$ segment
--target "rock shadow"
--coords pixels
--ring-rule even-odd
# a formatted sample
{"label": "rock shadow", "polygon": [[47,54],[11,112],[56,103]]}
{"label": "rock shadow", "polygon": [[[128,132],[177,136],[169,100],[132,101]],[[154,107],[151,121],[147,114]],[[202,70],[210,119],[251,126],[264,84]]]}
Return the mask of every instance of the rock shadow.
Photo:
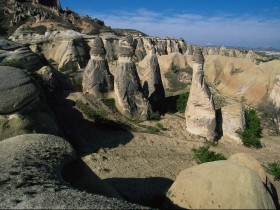
{"label": "rock shadow", "polygon": [[171,186],[173,182],[171,179],[160,177],[151,177],[149,178],[109,178],[104,180],[117,190],[120,195],[129,202],[133,203],[137,203],[142,205],[151,207],[155,208],[164,209],[177,208],[167,199],[166,194],[168,190]]}
{"label": "rock shadow", "polygon": [[176,107],[176,104],[178,99],[180,95],[176,95],[174,96],[170,96],[165,98],[165,108],[166,112],[175,113],[178,111]]}

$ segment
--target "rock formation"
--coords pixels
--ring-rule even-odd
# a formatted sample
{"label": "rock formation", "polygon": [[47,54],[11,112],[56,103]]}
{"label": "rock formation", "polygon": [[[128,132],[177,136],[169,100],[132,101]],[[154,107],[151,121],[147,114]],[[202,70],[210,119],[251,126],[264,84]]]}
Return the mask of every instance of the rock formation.
{"label": "rock formation", "polygon": [[197,135],[205,137],[208,139],[214,139],[216,135],[215,131],[216,127],[216,117],[215,108],[210,90],[206,82],[205,81],[203,69],[204,62],[204,58],[202,54],[201,49],[196,48],[194,52],[193,59],[193,74],[191,87],[188,101],[187,106],[185,113],[186,121],[186,128],[188,132]]}
{"label": "rock formation", "polygon": [[147,119],[150,108],[150,106],[146,98],[144,98],[143,92],[138,74],[137,73],[136,67],[132,59],[134,52],[133,44],[133,40],[131,36],[128,36],[120,40],[119,53],[118,66],[115,73],[114,85],[114,89],[116,96],[116,105],[119,111],[125,116],[129,118],[136,119]]}
{"label": "rock formation", "polygon": [[271,91],[269,95],[269,99],[274,103],[276,107],[280,108],[280,74],[279,74],[277,75],[276,75],[275,79],[274,84]]}
{"label": "rock formation", "polygon": [[[65,181],[63,175],[68,171],[64,171],[64,167],[71,162],[76,160],[76,156],[75,152],[69,143],[65,140],[56,136],[40,134],[30,134],[17,136],[0,142],[0,155],[1,159],[0,170],[1,170],[0,177],[1,182],[0,189],[0,209],[32,209],[37,208],[44,209],[48,208],[52,209],[56,208],[63,209],[67,209],[71,208],[78,209],[101,209],[105,208],[114,209],[134,209],[145,208],[134,204],[130,204],[122,200],[98,195],[99,194],[110,196],[115,195],[111,188],[97,176],[85,177],[89,182],[87,187],[93,189],[95,194],[88,193],[84,191],[80,191],[72,187]],[[80,172],[85,173],[82,169]]]}
{"label": "rock formation", "polygon": [[228,160],[221,161],[216,161],[202,164],[186,169],[179,174],[167,194],[168,197],[173,203],[182,208],[193,209],[219,209],[217,208],[226,209],[276,209],[274,203],[270,194],[259,175],[253,168],[254,163],[251,163],[249,159],[245,164],[241,162]]}
{"label": "rock formation", "polygon": [[105,55],[106,53],[102,39],[100,37],[96,37],[93,44],[92,48],[90,52],[91,54],[91,58],[88,63],[84,71],[83,78],[83,92],[87,92],[97,97],[104,97],[106,93],[107,93],[113,90],[113,79],[111,74],[109,71],[108,63],[105,59]]}
{"label": "rock formation", "polygon": [[242,144],[242,142],[239,136],[236,131],[241,130],[239,131],[243,131],[245,129],[246,125],[245,118],[245,113],[241,103],[235,103],[221,108],[222,116],[222,122],[223,136],[224,136],[233,140],[237,143],[240,144]]}
{"label": "rock formation", "polygon": [[150,44],[148,49],[149,49],[148,53],[145,57],[140,63],[139,61],[139,75],[141,71],[142,76],[140,77],[145,97],[148,98],[148,99],[152,106],[155,110],[164,110],[165,93],[162,82],[161,78],[160,69],[157,58],[155,48]]}

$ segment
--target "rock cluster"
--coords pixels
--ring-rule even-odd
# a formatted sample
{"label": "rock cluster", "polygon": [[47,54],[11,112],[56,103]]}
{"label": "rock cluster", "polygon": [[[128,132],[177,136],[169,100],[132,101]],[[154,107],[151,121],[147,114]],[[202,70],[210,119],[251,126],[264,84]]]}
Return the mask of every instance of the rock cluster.
{"label": "rock cluster", "polygon": [[93,43],[93,44],[92,48],[90,52],[91,54],[91,58],[88,63],[84,71],[83,78],[83,92],[87,92],[97,97],[104,97],[106,93],[107,93],[113,90],[113,79],[111,74],[109,71],[108,63],[105,59],[105,55],[106,53],[102,39],[100,37],[96,37]]}
{"label": "rock cluster", "polygon": [[120,41],[118,65],[115,73],[114,84],[114,89],[116,97],[116,105],[119,111],[125,116],[129,118],[136,119],[147,119],[150,110],[150,106],[148,100],[144,96],[139,77],[137,73],[136,67],[132,59],[134,52],[133,44],[133,40],[131,36],[127,36]]}
{"label": "rock cluster", "polygon": [[236,154],[228,160],[221,161],[217,161],[206,163],[189,168],[181,172],[177,177],[167,194],[168,197],[173,203],[182,208],[193,209],[258,209],[276,209],[269,190],[269,185],[267,185],[266,180],[263,184],[263,179],[267,180],[265,173],[258,161],[246,154]]}
{"label": "rock cluster", "polygon": [[193,55],[193,75],[192,80],[189,97],[187,104],[187,107],[185,112],[186,122],[186,128],[188,132],[197,135],[205,137],[208,139],[214,139],[216,135],[215,131],[216,127],[216,117],[215,108],[210,90],[206,82],[205,81],[204,74],[203,70],[204,60],[201,49],[196,48]]}

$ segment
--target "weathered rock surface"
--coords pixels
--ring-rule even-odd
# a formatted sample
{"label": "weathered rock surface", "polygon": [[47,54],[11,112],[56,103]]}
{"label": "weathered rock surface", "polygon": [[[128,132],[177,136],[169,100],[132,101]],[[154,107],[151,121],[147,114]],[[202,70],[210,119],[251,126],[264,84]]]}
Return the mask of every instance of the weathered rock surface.
{"label": "weathered rock surface", "polygon": [[143,88],[144,94],[146,98],[148,98],[149,101],[154,109],[164,110],[165,93],[162,82],[161,77],[160,69],[157,56],[156,56],[154,47],[151,44],[147,55],[145,57],[140,63],[139,61],[138,70],[139,74]]}
{"label": "weathered rock surface", "polygon": [[108,64],[106,60],[105,59],[105,55],[106,53],[102,39],[100,37],[96,37],[94,41],[93,46],[91,50],[91,58],[88,63],[84,71],[83,78],[83,92],[87,92],[97,97],[105,97],[106,93],[107,93],[113,90],[113,78],[109,70]]}
{"label": "weathered rock surface", "polygon": [[[63,179],[62,174],[63,167],[76,159],[75,153],[70,144],[63,139],[52,135],[33,134],[31,135],[22,135],[5,140],[0,143],[0,155],[2,162],[0,166],[1,173],[0,176],[1,183],[0,188],[0,208],[30,209],[37,208],[43,209],[48,208],[55,209],[53,208],[66,209],[70,208],[79,209],[83,209],[87,208],[94,209],[100,209],[104,208],[111,209],[138,209],[143,207],[125,202],[114,198],[110,198],[95,194],[86,193],[73,188]],[[96,179],[96,182],[103,182],[99,179]]]}
{"label": "weathered rock surface", "polygon": [[204,63],[204,58],[200,49],[196,48],[193,57],[193,74],[189,97],[187,104],[187,107],[185,112],[186,122],[186,130],[190,133],[201,136],[205,137],[208,139],[214,139],[216,135],[215,131],[216,127],[216,117],[215,108],[211,93],[209,88],[205,80],[204,75],[203,67]]}
{"label": "weathered rock surface", "polygon": [[269,95],[269,99],[274,103],[276,107],[280,108],[280,74],[279,74],[277,75],[276,75],[275,79],[274,84],[271,91]]}
{"label": "weathered rock surface", "polygon": [[6,63],[10,61],[16,62],[15,64],[22,68],[27,69],[27,70],[32,72],[36,71],[42,67],[44,62],[41,57],[37,54],[33,53],[30,48],[26,46],[22,46],[13,42],[9,41],[5,39],[0,39],[0,62],[5,63]]}
{"label": "weathered rock surface", "polygon": [[218,161],[206,163],[189,168],[181,172],[177,177],[167,194],[168,197],[172,202],[180,207],[190,209],[270,209],[276,209],[272,199],[269,193],[264,186],[259,175],[257,173],[246,166],[241,165],[231,161],[226,160],[224,161]]}
{"label": "weathered rock surface", "polygon": [[38,88],[32,79],[22,70],[17,68],[5,66],[0,66],[0,99],[1,97],[0,104],[0,114],[7,114],[15,111],[20,109],[27,104],[37,98],[39,92]]}
{"label": "weathered rock surface", "polygon": [[115,73],[114,89],[116,96],[116,105],[119,111],[125,116],[129,118],[136,119],[147,119],[150,110],[150,106],[148,100],[144,96],[139,77],[137,73],[136,67],[132,59],[133,53],[134,55],[133,41],[132,37],[128,36],[120,41],[119,53],[118,66]]}
{"label": "weathered rock surface", "polygon": [[221,108],[222,116],[222,124],[223,136],[227,137],[231,139],[235,142],[239,144],[242,144],[242,142],[239,136],[239,135],[235,132],[239,130],[242,131],[245,129],[246,125],[245,118],[245,113],[241,103],[235,103],[234,104],[228,105]]}

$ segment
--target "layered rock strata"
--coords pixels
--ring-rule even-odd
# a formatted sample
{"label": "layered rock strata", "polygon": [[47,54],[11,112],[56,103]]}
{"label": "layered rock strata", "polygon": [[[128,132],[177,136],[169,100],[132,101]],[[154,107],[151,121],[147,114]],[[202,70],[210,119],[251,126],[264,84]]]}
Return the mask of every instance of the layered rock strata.
{"label": "layered rock strata", "polygon": [[185,112],[186,122],[186,130],[190,133],[201,136],[205,137],[208,139],[214,139],[216,135],[215,131],[216,127],[216,116],[214,103],[212,97],[210,90],[205,80],[204,75],[203,67],[204,63],[204,58],[201,49],[196,48],[194,52],[193,59],[193,75],[192,80],[189,97],[187,104],[187,107]]}
{"label": "layered rock strata", "polygon": [[102,40],[100,37],[96,37],[93,43],[93,45],[91,51],[90,50],[91,57],[85,69],[83,76],[83,92],[87,92],[97,97],[105,97],[106,93],[107,93],[113,90],[113,78],[109,70],[108,64],[105,58],[106,51]]}
{"label": "layered rock strata", "polygon": [[137,73],[136,67],[132,59],[134,52],[133,44],[133,40],[131,36],[128,36],[120,40],[118,65],[115,74],[114,85],[114,89],[116,97],[116,105],[119,111],[125,116],[132,119],[147,119],[150,110],[150,106],[148,100],[144,96],[139,77]]}

